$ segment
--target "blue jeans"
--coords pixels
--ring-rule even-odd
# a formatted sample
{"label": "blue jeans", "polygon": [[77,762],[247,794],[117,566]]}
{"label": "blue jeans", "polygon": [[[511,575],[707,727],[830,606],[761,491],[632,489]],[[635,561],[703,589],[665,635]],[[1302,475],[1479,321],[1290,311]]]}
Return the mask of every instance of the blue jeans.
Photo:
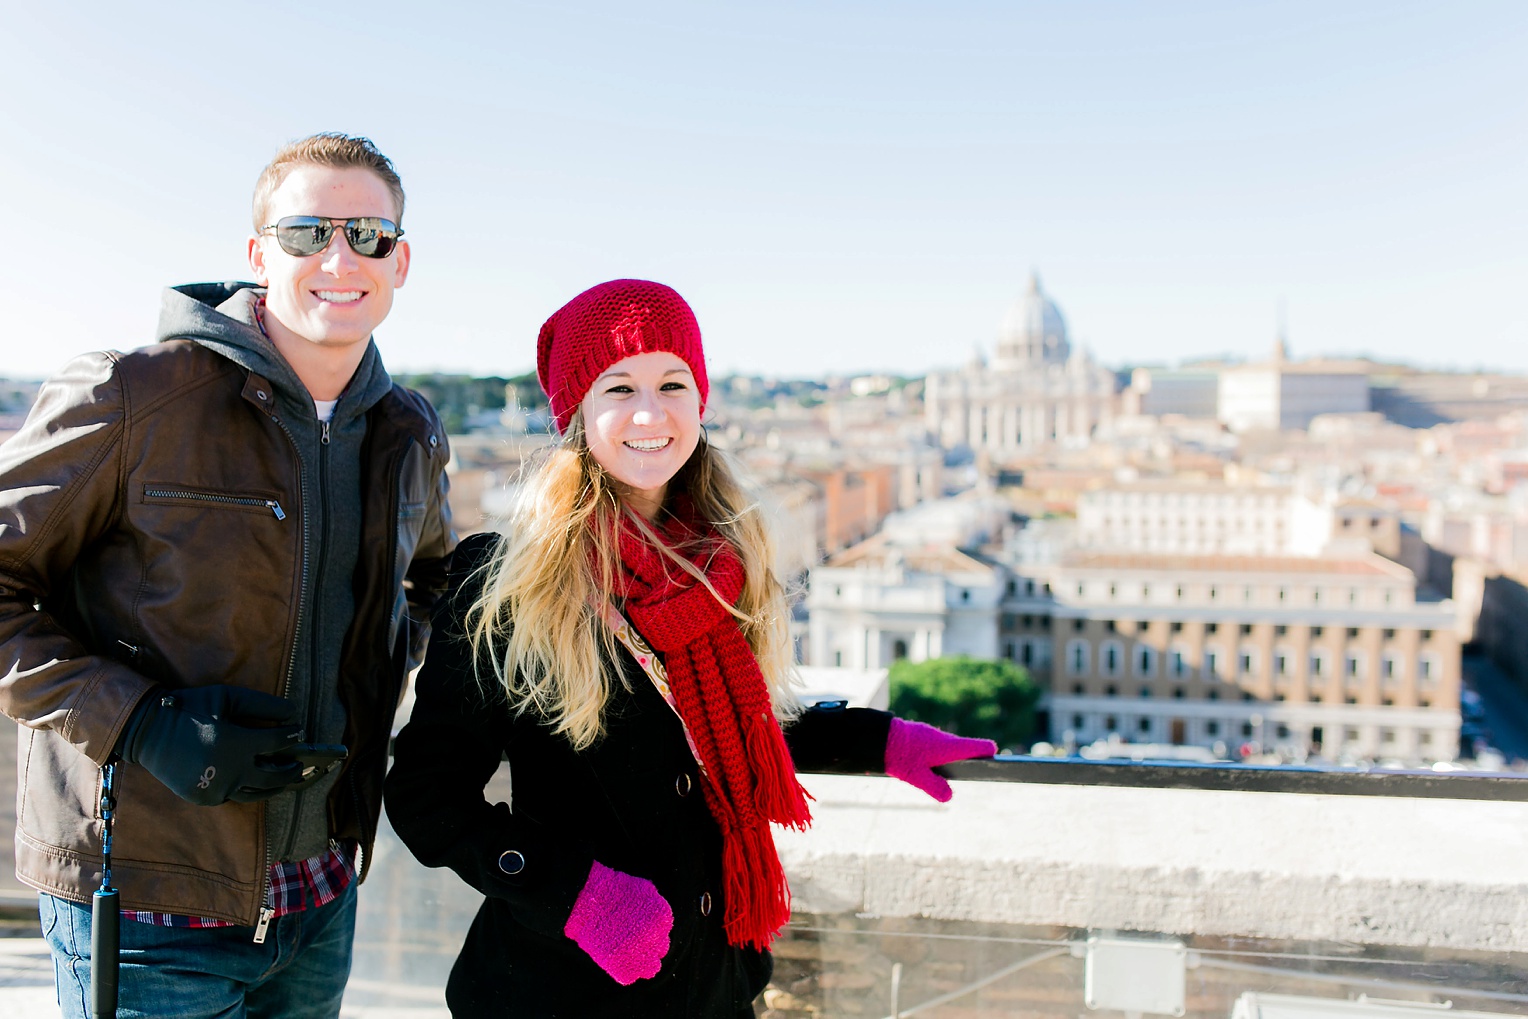
{"label": "blue jeans", "polygon": [[[245,926],[199,929],[164,927],[122,919],[118,1019],[255,1019],[289,1017],[336,1018],[350,971],[356,906],[355,880],[333,903],[273,919],[264,944],[253,943],[254,928]],[[58,999],[64,1019],[89,1019],[91,908],[44,894],[38,902],[43,933],[52,948]]]}

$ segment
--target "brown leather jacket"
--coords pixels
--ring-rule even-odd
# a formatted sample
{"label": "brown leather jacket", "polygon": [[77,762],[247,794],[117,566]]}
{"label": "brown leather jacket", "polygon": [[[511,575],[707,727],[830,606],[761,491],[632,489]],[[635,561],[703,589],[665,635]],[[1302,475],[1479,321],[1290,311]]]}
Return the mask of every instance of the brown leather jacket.
{"label": "brown leather jacket", "polygon": [[[279,695],[294,639],[304,571],[299,466],[273,410],[268,381],[190,340],[170,340],[130,354],[87,354],[46,384],[24,429],[0,448],[0,710],[21,723],[16,848],[18,878],[41,890],[84,903],[100,883],[99,773],[132,710],[152,684],[232,683]],[[432,606],[445,584],[454,538],[446,495],[447,444],[439,418],[424,398],[395,384],[367,413],[355,617],[346,637],[339,682],[351,755],[328,801],[331,834],[358,840],[369,856],[378,819],[390,726],[408,670],[422,653]],[[124,908],[193,914],[253,925],[261,906],[268,863],[264,803],[200,807],[181,800],[140,767],[122,767],[113,861]]]}

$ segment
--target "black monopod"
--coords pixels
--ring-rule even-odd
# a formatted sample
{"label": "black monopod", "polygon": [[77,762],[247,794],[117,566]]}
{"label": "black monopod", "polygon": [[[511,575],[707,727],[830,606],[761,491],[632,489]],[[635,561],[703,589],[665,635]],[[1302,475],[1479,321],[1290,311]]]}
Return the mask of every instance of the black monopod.
{"label": "black monopod", "polygon": [[113,760],[102,767],[101,811],[103,820],[103,861],[101,887],[93,893],[92,907],[91,948],[91,1019],[116,1019],[118,999],[120,917],[118,892],[111,884],[112,831],[116,801],[115,790],[116,764]]}

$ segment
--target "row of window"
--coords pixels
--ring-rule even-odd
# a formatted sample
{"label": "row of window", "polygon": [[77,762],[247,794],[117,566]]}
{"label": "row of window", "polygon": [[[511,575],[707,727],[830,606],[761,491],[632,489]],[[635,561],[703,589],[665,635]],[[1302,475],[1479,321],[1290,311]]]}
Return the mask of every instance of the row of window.
{"label": "row of window", "polygon": [[[1120,696],[1119,688],[1114,684],[1109,684],[1104,688],[1103,697],[1114,698]],[[1142,699],[1150,699],[1156,694],[1152,687],[1144,685],[1139,688],[1139,694]],[[1088,695],[1084,683],[1075,683],[1072,688],[1072,694],[1079,697]],[[1183,700],[1188,696],[1184,687],[1175,687],[1172,692],[1172,699]],[[1221,699],[1219,689],[1212,687],[1207,691],[1206,700],[1217,701]],[[1251,692],[1242,691],[1240,697],[1243,702],[1251,702],[1257,699]],[[1312,691],[1311,703],[1323,703],[1322,691]],[[1342,700],[1348,705],[1358,705],[1358,697],[1347,694]],[[1432,702],[1424,696],[1418,700],[1417,706],[1423,708],[1431,707]],[[1286,693],[1276,692],[1273,698],[1275,702],[1286,702]],[[1386,707],[1394,706],[1395,700],[1389,696],[1380,701]]]}
{"label": "row of window", "polygon": [[[1137,676],[1154,677],[1161,671],[1172,677],[1187,678],[1195,672],[1188,649],[1174,648],[1163,654],[1150,645],[1136,644],[1128,656],[1130,671]],[[1260,651],[1253,647],[1238,647],[1234,656],[1228,656],[1223,648],[1207,647],[1202,652],[1199,673],[1205,679],[1222,679],[1228,676],[1261,676]],[[1124,643],[1112,640],[1102,642],[1098,648],[1098,673],[1107,676],[1121,675],[1125,670],[1127,658]],[[1086,640],[1075,639],[1068,642],[1065,659],[1068,674],[1080,676],[1091,674],[1092,645]],[[1406,677],[1408,658],[1398,653],[1387,653],[1380,656],[1378,663],[1380,678],[1388,683],[1398,682]],[[1343,677],[1355,683],[1367,678],[1367,657],[1362,651],[1348,650],[1339,658]],[[1434,654],[1424,653],[1415,659],[1415,677],[1426,685],[1441,677],[1441,659]],[[1295,652],[1277,648],[1271,656],[1271,676],[1293,676],[1296,663]],[[1322,650],[1308,655],[1307,670],[1312,679],[1333,675],[1333,656]]]}
{"label": "row of window", "polygon": [[[1102,732],[1123,735],[1130,728],[1141,738],[1148,738],[1158,734],[1159,729],[1168,731],[1160,733],[1186,742],[1186,725],[1182,722],[1166,725],[1159,724],[1162,720],[1145,716],[1134,719],[1133,727],[1127,718],[1121,727],[1121,717],[1114,715],[1105,715],[1100,719]],[[1201,722],[1203,738],[1212,739],[1239,734],[1241,738],[1249,739],[1259,734],[1251,721],[1225,721],[1210,719]],[[1084,739],[1094,730],[1089,717],[1082,714],[1072,714],[1071,719],[1073,732]],[[1343,744],[1360,744],[1362,737],[1359,727],[1343,726],[1341,735]],[[1396,729],[1386,727],[1378,730],[1380,744],[1393,745],[1399,741]],[[1288,724],[1279,723],[1270,727],[1272,735],[1279,741],[1290,740],[1292,733]],[[1419,746],[1424,748],[1433,746],[1433,732],[1423,730],[1416,735]],[[1311,729],[1309,741],[1314,744],[1325,744],[1325,733],[1322,726]]]}
{"label": "row of window", "polygon": [[[1319,625],[1305,627],[1274,623],[1271,630],[1276,637],[1297,636],[1303,631],[1312,639],[1319,639],[1326,635],[1326,627]],[[1109,632],[1132,633],[1148,633],[1151,627],[1150,621],[1103,620],[1104,629]],[[1227,633],[1234,629],[1243,636],[1252,636],[1258,624],[1243,623],[1226,625]],[[1347,627],[1333,629],[1351,640],[1360,639],[1367,628]],[[1220,633],[1221,625],[1217,622],[1202,623],[1202,631],[1206,636]],[[1031,628],[1035,621],[1034,617],[1026,615],[1016,619],[1010,618],[1009,623],[1018,622],[1025,628]],[[1088,619],[1076,618],[1071,621],[1073,632],[1084,632]],[[1186,625],[1179,620],[1168,623],[1170,633],[1183,633]],[[1396,628],[1379,628],[1382,639],[1391,640],[1397,636]],[[1430,640],[1434,634],[1430,628],[1417,631],[1423,641]],[[1049,629],[1049,617],[1039,617],[1041,629]]]}
{"label": "row of window", "polygon": [[[1330,605],[1358,605],[1363,598],[1362,588],[1353,587],[1329,590],[1317,587],[1308,590],[1308,604],[1315,606]],[[1222,603],[1239,601],[1245,605],[1255,602],[1258,587],[1251,585],[1209,585],[1205,593],[1210,602]],[[1155,589],[1148,583],[1124,585],[1110,581],[1106,586],[1098,582],[1092,585],[1096,591],[1107,590],[1107,597],[1112,600],[1120,600],[1123,591],[1127,600],[1138,601],[1151,601],[1160,588]],[[1281,586],[1272,590],[1274,600],[1280,604],[1293,604],[1297,601],[1294,590]],[[1190,589],[1184,584],[1171,585],[1171,600],[1184,601]],[[1074,586],[1077,598],[1086,598],[1090,584],[1080,581]],[[1395,590],[1387,588],[1382,591],[1383,604],[1390,605],[1395,601]]]}

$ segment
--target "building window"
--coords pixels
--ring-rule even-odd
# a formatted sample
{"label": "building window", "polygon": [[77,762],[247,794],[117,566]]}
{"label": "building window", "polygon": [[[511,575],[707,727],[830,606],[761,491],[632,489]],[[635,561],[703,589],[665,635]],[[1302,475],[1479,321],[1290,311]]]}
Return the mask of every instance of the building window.
{"label": "building window", "polygon": [[1362,679],[1363,671],[1363,663],[1361,655],[1351,653],[1346,656],[1345,663],[1345,678],[1350,684]]}
{"label": "building window", "polygon": [[1072,717],[1073,730],[1081,730],[1084,726],[1084,716],[1075,713]]}
{"label": "building window", "polygon": [[1207,694],[1207,698],[1212,701],[1219,701],[1219,690],[1211,688]]}
{"label": "building window", "polygon": [[1211,737],[1216,737],[1219,733],[1219,726],[1218,722],[1212,720],[1207,722],[1206,723],[1205,730],[1207,735]]}
{"label": "building window", "polygon": [[1101,661],[1103,674],[1112,676],[1118,674],[1122,666],[1123,652],[1122,645],[1116,641],[1110,641],[1103,644],[1101,650]]}
{"label": "building window", "polygon": [[1137,675],[1146,676],[1154,676],[1156,672],[1156,654],[1154,649],[1146,645],[1139,645],[1136,649],[1135,667]]}
{"label": "building window", "polygon": [[1212,602],[1218,598],[1218,588],[1214,586],[1211,586],[1208,592],[1209,598]]}
{"label": "building window", "polygon": [[1148,718],[1140,718],[1138,724],[1138,728],[1141,734],[1148,734],[1152,731],[1151,720]]}
{"label": "building window", "polygon": [[1240,624],[1240,633],[1244,636],[1252,635],[1253,629],[1251,624]]}
{"label": "building window", "polygon": [[1255,650],[1248,648],[1244,648],[1240,651],[1239,658],[1239,674],[1247,676],[1255,675],[1256,671],[1256,654]]}
{"label": "building window", "polygon": [[1027,596],[1033,596],[1035,593],[1035,584],[1033,580],[1026,580],[1025,587],[1025,592]]}
{"label": "building window", "polygon": [[1068,669],[1073,675],[1085,675],[1089,670],[1088,664],[1089,650],[1088,643],[1084,640],[1073,640],[1068,643],[1066,660]]}
{"label": "building window", "polygon": [[1288,667],[1288,654],[1281,652],[1277,652],[1274,656],[1274,670],[1276,675],[1281,676],[1287,676],[1289,672]]}
{"label": "building window", "polygon": [[1116,697],[1118,694],[1118,688],[1113,684],[1109,684],[1105,689],[1105,697]]}
{"label": "building window", "polygon": [[1359,629],[1355,627],[1349,627],[1347,630],[1347,639],[1357,639],[1359,636]]}
{"label": "building window", "polygon": [[1108,632],[1117,632],[1117,625],[1116,621],[1111,619],[1105,622],[1105,627]]}
{"label": "building window", "polygon": [[1396,740],[1396,734],[1394,730],[1386,728],[1381,730],[1381,742],[1387,744],[1393,744]]}
{"label": "building window", "polygon": [[843,663],[843,655],[841,650],[834,650],[834,667],[842,667]]}
{"label": "building window", "polygon": [[1254,730],[1251,722],[1244,722],[1242,725],[1242,736],[1250,738],[1253,734]]}
{"label": "building window", "polygon": [[1383,633],[1384,640],[1390,640],[1395,638],[1395,630],[1392,628],[1386,628]]}
{"label": "building window", "polygon": [[1075,696],[1085,696],[1085,686],[1081,683],[1077,683],[1073,686],[1072,691]]}
{"label": "building window", "polygon": [[1344,731],[1344,737],[1345,741],[1350,743],[1357,742],[1360,737],[1359,729],[1352,727],[1347,727]]}
{"label": "building window", "polygon": [[1184,688],[1180,687],[1175,687],[1173,694],[1174,699],[1183,700],[1186,696]]}
{"label": "building window", "polygon": [[1034,652],[1034,647],[1032,642],[1028,640],[1024,640],[1020,642],[1020,663],[1025,666],[1029,666],[1033,664]]}
{"label": "building window", "polygon": [[1432,655],[1422,655],[1418,662],[1418,677],[1424,685],[1430,685],[1437,679],[1437,661]]}
{"label": "building window", "polygon": [[1317,654],[1311,656],[1310,663],[1310,670],[1312,677],[1320,678],[1324,676],[1326,671],[1325,656]]}
{"label": "building window", "polygon": [[1184,677],[1187,673],[1187,664],[1185,652],[1180,648],[1175,648],[1170,651],[1170,666],[1171,672],[1174,677]]}
{"label": "building window", "polygon": [[1208,679],[1218,679],[1220,675],[1220,652],[1215,649],[1205,649],[1203,661],[1204,676]]}
{"label": "building window", "polygon": [[1085,628],[1085,620],[1078,618],[1072,620],[1073,626],[1073,632],[1082,632]]}
{"label": "building window", "polygon": [[1278,636],[1283,636],[1287,635],[1288,628],[1287,625],[1280,624],[1275,626],[1275,634]]}
{"label": "building window", "polygon": [[1021,624],[1022,628],[1027,629],[1031,628],[1033,624],[1033,617],[1030,615],[1023,615],[1021,618]]}
{"label": "building window", "polygon": [[1312,626],[1310,629],[1310,635],[1314,638],[1318,638],[1322,636],[1324,631],[1322,626]]}
{"label": "building window", "polygon": [[1153,694],[1152,689],[1148,686],[1143,685],[1139,689],[1140,698],[1147,699],[1152,698]]}
{"label": "building window", "polygon": [[[893,642],[892,651],[892,656],[894,661],[900,661],[908,657],[908,644],[906,640],[902,639],[898,639]],[[1011,644],[1010,646],[1010,658],[1011,656]]]}
{"label": "building window", "polygon": [[1117,731],[1117,716],[1110,715],[1105,717],[1105,729],[1110,732],[1114,732]]}
{"label": "building window", "polygon": [[1170,630],[1171,632],[1176,633],[1181,632],[1183,627],[1181,621],[1175,621],[1171,623]]}
{"label": "building window", "polygon": [[1393,686],[1402,678],[1399,660],[1393,656],[1387,654],[1381,661],[1382,678],[1386,686]]}
{"label": "building window", "polygon": [[1181,601],[1184,598],[1185,590],[1182,585],[1176,585],[1176,598]]}
{"label": "building window", "polygon": [[1218,623],[1214,622],[1205,623],[1205,627],[1204,629],[1206,634],[1214,634],[1218,632]]}
{"label": "building window", "polygon": [[1429,629],[1420,630],[1420,638],[1425,641],[1426,640],[1431,640],[1433,631]]}
{"label": "building window", "polygon": [[1085,592],[1085,585],[1080,582],[1077,586],[1077,596],[1080,598],[1084,596]]}
{"label": "building window", "polygon": [[1276,726],[1276,734],[1279,739],[1288,739],[1290,735],[1290,730],[1286,724],[1281,723]]}

